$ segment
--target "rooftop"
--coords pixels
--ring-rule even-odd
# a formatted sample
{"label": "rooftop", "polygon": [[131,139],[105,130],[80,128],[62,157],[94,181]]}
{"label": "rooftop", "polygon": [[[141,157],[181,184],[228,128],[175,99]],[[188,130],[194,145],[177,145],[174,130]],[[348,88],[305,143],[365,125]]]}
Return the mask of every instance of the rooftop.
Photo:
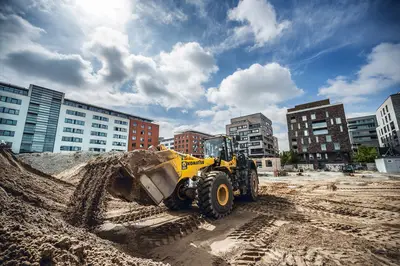
{"label": "rooftop", "polygon": [[325,100],[316,101],[302,104],[298,105],[294,105],[296,106],[294,108],[290,108],[289,107],[288,112],[291,112],[316,107],[327,105],[331,104],[329,99],[323,99]]}
{"label": "rooftop", "polygon": [[200,135],[211,136],[209,137],[213,136],[213,135],[206,133],[198,131],[192,130],[187,130],[183,131],[179,131],[174,133],[174,135],[189,133],[202,134]]}

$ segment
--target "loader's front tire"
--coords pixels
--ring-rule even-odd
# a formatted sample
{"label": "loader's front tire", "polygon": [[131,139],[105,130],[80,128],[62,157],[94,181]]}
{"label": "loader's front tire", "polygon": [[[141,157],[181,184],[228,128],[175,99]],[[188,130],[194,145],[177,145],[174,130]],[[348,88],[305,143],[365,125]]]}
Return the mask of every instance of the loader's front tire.
{"label": "loader's front tire", "polygon": [[227,174],[223,172],[217,171],[212,171],[205,176],[199,180],[198,187],[198,205],[202,213],[207,216],[218,219],[223,217],[229,214],[232,210],[234,197],[232,184]]}
{"label": "loader's front tire", "polygon": [[258,187],[259,181],[257,171],[254,169],[250,169],[248,179],[248,187],[247,192],[245,196],[245,198],[251,201],[256,201],[258,198]]}
{"label": "loader's front tire", "polygon": [[188,209],[191,207],[193,200],[188,198],[183,195],[181,191],[185,183],[185,179],[184,181],[179,182],[174,191],[172,195],[164,200],[163,202],[166,207],[171,210],[177,210]]}

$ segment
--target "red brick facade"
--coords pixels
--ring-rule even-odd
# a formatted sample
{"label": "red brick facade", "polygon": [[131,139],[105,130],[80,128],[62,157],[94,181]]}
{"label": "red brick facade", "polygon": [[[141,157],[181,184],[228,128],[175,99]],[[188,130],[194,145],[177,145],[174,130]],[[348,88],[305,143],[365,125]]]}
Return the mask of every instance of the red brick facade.
{"label": "red brick facade", "polygon": [[192,155],[201,158],[203,157],[203,139],[213,136],[211,135],[195,131],[186,131],[181,133],[177,134],[174,135],[174,149],[179,152]]}
{"label": "red brick facade", "polygon": [[128,152],[137,149],[148,149],[151,145],[158,146],[159,130],[159,125],[152,123],[136,119],[130,119],[129,131]]}

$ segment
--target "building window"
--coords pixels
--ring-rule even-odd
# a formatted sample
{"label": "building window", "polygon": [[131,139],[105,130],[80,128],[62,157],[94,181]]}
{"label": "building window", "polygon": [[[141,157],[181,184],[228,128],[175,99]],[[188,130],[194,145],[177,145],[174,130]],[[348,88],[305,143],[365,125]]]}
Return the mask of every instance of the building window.
{"label": "building window", "polygon": [[301,129],[300,123],[298,123],[298,129]]}
{"label": "building window", "polygon": [[308,143],[311,144],[312,142],[311,137],[308,138]]}
{"label": "building window", "polygon": [[343,127],[344,126],[340,125],[340,132],[343,132]]}
{"label": "building window", "polygon": [[17,120],[8,119],[2,118],[0,118],[0,124],[10,125],[14,126],[17,125]]}
{"label": "building window", "polygon": [[329,115],[329,112],[327,110],[326,112],[326,116],[328,119]]}
{"label": "building window", "polygon": [[0,136],[5,136],[14,137],[15,133],[15,131],[4,130],[0,130]]}
{"label": "building window", "polygon": [[293,130],[293,124],[291,124],[291,130]]}
{"label": "building window", "polygon": [[148,130],[151,130],[152,128],[152,126],[148,126]]}
{"label": "building window", "polygon": [[313,154],[309,154],[309,158],[310,160],[314,160],[314,158]]}
{"label": "building window", "polygon": [[341,118],[339,117],[340,118],[336,118],[336,124],[341,124]]}
{"label": "building window", "polygon": [[132,133],[135,134],[136,134],[136,130],[132,130]]}
{"label": "building window", "polygon": [[14,98],[4,96],[0,96],[0,101],[14,104],[21,105],[22,101],[22,100]]}
{"label": "building window", "polygon": [[308,130],[304,130],[304,136],[308,136]]}
{"label": "building window", "polygon": [[308,128],[308,123],[306,121],[305,126],[305,128]]}
{"label": "building window", "polygon": [[391,117],[389,112],[388,114],[388,118],[390,122],[391,121]]}
{"label": "building window", "polygon": [[143,148],[144,146],[144,144],[142,142],[140,145],[140,148]]}
{"label": "building window", "polygon": [[16,115],[19,115],[19,110],[5,107],[0,107],[0,113],[4,113]]}
{"label": "building window", "polygon": [[125,132],[127,132],[127,129],[125,128],[118,127],[114,127],[114,131]]}
{"label": "building window", "polygon": [[151,136],[152,134],[152,132],[148,132],[148,135]]}
{"label": "building window", "polygon": [[295,131],[295,136],[298,137],[298,133],[299,132]]}
{"label": "building window", "polygon": [[316,137],[316,143],[320,142],[319,141],[319,139],[317,135]]}
{"label": "building window", "polygon": [[388,106],[386,104],[385,109],[386,107],[386,112],[388,112]]}
{"label": "building window", "polygon": [[136,140],[136,136],[132,136],[132,140]]}
{"label": "building window", "polygon": [[321,144],[321,149],[322,151],[326,151],[326,144]]}
{"label": "building window", "polygon": [[115,123],[118,124],[122,125],[126,125],[129,124],[125,121],[119,120],[115,120]]}
{"label": "building window", "polygon": [[70,119],[69,118],[65,118],[65,123],[80,125],[84,126],[85,124],[85,122],[80,120]]}
{"label": "building window", "polygon": [[125,135],[114,134],[113,137],[113,138],[122,139],[127,139],[127,136]]}
{"label": "building window", "polygon": [[290,123],[296,123],[296,118],[295,117],[291,117],[290,121],[292,122]]}
{"label": "building window", "polygon": [[80,151],[81,149],[81,147],[75,146],[60,146],[60,150],[63,151]]}
{"label": "building window", "polygon": [[93,119],[98,120],[104,121],[108,122],[110,120],[106,117],[98,116],[97,115],[93,115]]}
{"label": "building window", "polygon": [[107,151],[103,148],[89,148],[89,151],[98,152],[104,152]]}
{"label": "building window", "polygon": [[321,160],[322,158],[321,154],[319,153],[316,154],[317,160]]}
{"label": "building window", "polygon": [[112,142],[112,145],[115,146],[126,146],[126,143],[124,142],[119,142],[116,141]]}
{"label": "building window", "polygon": [[336,150],[340,150],[340,143],[334,143],[334,149]]}
{"label": "building window", "polygon": [[313,132],[314,135],[321,135],[328,134],[328,130],[326,129],[314,129]]}
{"label": "building window", "polygon": [[149,137],[148,142],[152,142],[152,138],[151,140]]}
{"label": "building window", "polygon": [[332,140],[331,135],[326,135],[326,142],[331,142]]}
{"label": "building window", "polygon": [[143,142],[144,140],[144,138],[140,138],[140,141]]}
{"label": "building window", "polygon": [[92,127],[96,128],[107,129],[108,129],[108,125],[100,124],[96,123],[92,123]]}
{"label": "building window", "polygon": [[303,145],[302,148],[302,152],[306,153],[307,152],[308,146],[307,145]]}
{"label": "building window", "polygon": [[301,144],[304,144],[304,140],[305,139],[301,138]]}
{"label": "building window", "polygon": [[107,133],[103,132],[91,131],[91,135],[94,136],[107,137]]}
{"label": "building window", "polygon": [[302,120],[305,121],[307,121],[307,116],[302,116]]}
{"label": "building window", "polygon": [[82,138],[73,137],[69,137],[63,136],[62,139],[62,141],[69,142],[76,142],[80,143],[82,142]]}
{"label": "building window", "polygon": [[90,142],[90,144],[93,144],[106,145],[106,141],[104,140],[91,139]]}
{"label": "building window", "polygon": [[84,133],[84,130],[75,128],[64,127],[63,130],[63,132],[67,132],[71,133],[82,134]]}
{"label": "building window", "polygon": [[137,122],[133,122],[133,126],[137,126]]}
{"label": "building window", "polygon": [[315,114],[311,114],[311,118],[312,120],[316,119],[316,114],[314,113]]}
{"label": "building window", "polygon": [[332,117],[330,120],[331,125],[334,125],[334,121]]}
{"label": "building window", "polygon": [[141,126],[141,128],[144,128],[145,127],[143,123]]}
{"label": "building window", "polygon": [[70,110],[68,108],[66,111],[66,114],[77,116],[84,117],[86,117],[86,114],[82,112]]}
{"label": "building window", "polygon": [[142,132],[139,134],[144,135],[144,131],[140,131]]}
{"label": "building window", "polygon": [[327,161],[328,157],[328,154],[326,152],[325,154],[325,158]]}

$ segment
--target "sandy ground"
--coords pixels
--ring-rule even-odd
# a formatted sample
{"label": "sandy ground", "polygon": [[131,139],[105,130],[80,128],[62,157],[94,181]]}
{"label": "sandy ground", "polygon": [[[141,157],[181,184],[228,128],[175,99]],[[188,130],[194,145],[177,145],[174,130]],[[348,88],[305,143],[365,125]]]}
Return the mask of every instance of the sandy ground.
{"label": "sandy ground", "polygon": [[153,265],[157,263],[176,265],[400,265],[400,182],[388,176],[374,173],[362,173],[352,177],[330,172],[308,173],[304,176],[275,177],[267,176],[261,178],[260,201],[249,203],[236,198],[233,213],[222,220],[211,220],[200,215],[196,207],[186,212],[170,212],[163,206],[142,206],[107,196],[107,208],[104,215],[104,223],[92,233],[70,225],[61,218],[68,201],[76,186],[45,175],[29,171],[23,166],[2,156],[0,162],[0,264],[18,265],[18,263],[52,265],[49,261],[57,265]]}

